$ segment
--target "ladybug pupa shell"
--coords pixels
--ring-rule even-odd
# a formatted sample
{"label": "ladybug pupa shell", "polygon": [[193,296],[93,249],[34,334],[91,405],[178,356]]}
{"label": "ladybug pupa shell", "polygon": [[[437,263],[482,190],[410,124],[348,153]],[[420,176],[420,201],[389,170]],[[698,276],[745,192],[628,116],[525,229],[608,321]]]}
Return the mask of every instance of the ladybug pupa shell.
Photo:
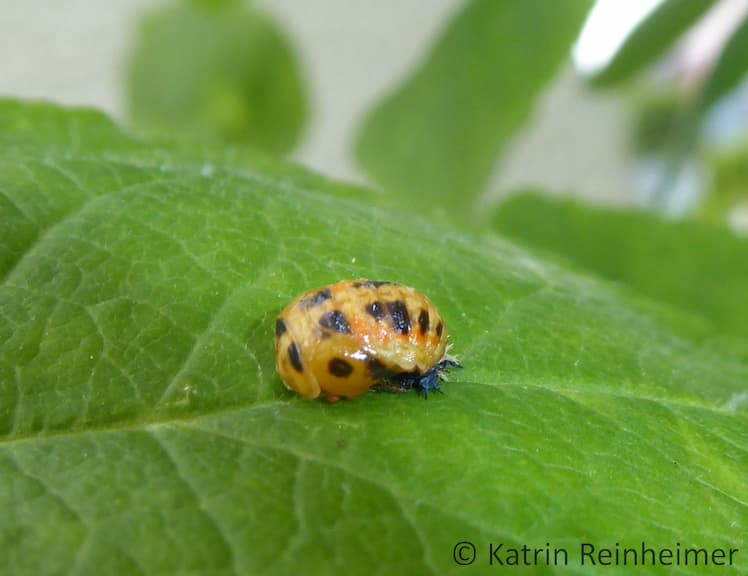
{"label": "ladybug pupa shell", "polygon": [[431,301],[413,288],[393,283],[364,280],[351,280],[308,291],[290,303],[276,320],[276,368],[285,386],[303,396],[312,399],[324,394],[331,402],[341,398],[355,398],[375,386],[400,379],[416,382],[420,376],[430,374],[434,382],[439,382],[434,373],[443,373],[442,365],[455,364],[446,354],[448,333],[445,322]]}

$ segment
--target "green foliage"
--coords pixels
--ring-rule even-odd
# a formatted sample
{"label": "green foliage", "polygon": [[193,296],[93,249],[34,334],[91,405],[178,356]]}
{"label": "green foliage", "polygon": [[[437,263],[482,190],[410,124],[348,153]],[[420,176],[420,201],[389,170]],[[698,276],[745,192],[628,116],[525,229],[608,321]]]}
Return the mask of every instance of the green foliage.
{"label": "green foliage", "polygon": [[651,14],[638,25],[625,41],[614,57],[603,70],[596,74],[592,81],[599,86],[613,86],[629,79],[635,74],[654,62],[692,25],[714,4],[714,0],[664,0],[653,10]]}
{"label": "green foliage", "polygon": [[[705,166],[699,156],[703,153],[702,123],[711,108],[738,85],[748,69],[748,16],[746,14],[718,56],[706,78],[696,90],[674,90],[673,82],[644,82],[637,88],[639,109],[633,139],[637,151],[648,155],[660,163],[661,173],[653,191],[654,200],[663,207],[668,204],[667,199],[677,179],[689,165]],[[607,66],[590,80],[593,85],[607,87],[619,85],[652,64],[670,48],[679,37],[713,6],[714,0],[665,0],[633,31]],[[712,216],[718,209],[724,209],[720,199],[707,201],[707,210]],[[724,210],[718,216],[724,218]],[[725,195],[716,191],[721,198]]]}
{"label": "green foliage", "polygon": [[494,222],[502,234],[541,249],[557,253],[591,273],[620,282],[647,296],[708,320],[715,331],[732,333],[748,339],[748,308],[744,305],[748,290],[748,241],[737,237],[723,227],[693,222],[671,222],[641,211],[620,211],[596,208],[569,200],[560,201],[537,195],[527,194],[512,198],[501,204]]}
{"label": "green foliage", "polygon": [[717,63],[712,71],[699,96],[698,103],[699,108],[702,112],[708,109],[738,85],[748,71],[748,14],[730,38],[724,48]]}
{"label": "green foliage", "polygon": [[709,156],[708,161],[713,177],[710,193],[703,204],[699,209],[698,216],[707,220],[722,224],[731,211],[741,205],[748,205],[748,138],[744,142],[729,149],[716,151]]}
{"label": "green foliage", "polygon": [[673,90],[645,91],[636,95],[632,102],[636,108],[633,117],[632,135],[630,139],[633,149],[640,154],[651,154],[655,155],[664,151],[672,144],[673,134],[677,133],[680,127],[679,122],[683,122],[681,108],[682,104],[680,94]]}
{"label": "green foliage", "polygon": [[142,129],[166,134],[245,145],[276,154],[288,152],[297,141],[306,116],[306,103],[301,75],[291,46],[277,27],[257,10],[232,1],[202,1],[178,3],[152,15],[142,23],[136,49],[131,61],[128,86],[131,115],[135,124]]}
{"label": "green foliage", "polygon": [[[367,191],[341,187],[280,164],[263,164],[221,149],[190,149],[131,139],[94,113],[2,102],[0,114],[0,240],[3,279],[0,296],[0,574],[328,574],[341,570],[364,574],[484,574],[490,542],[576,547],[581,542],[740,547],[733,574],[748,570],[743,550],[748,522],[746,362],[727,351],[693,339],[701,320],[578,272],[490,234],[476,235],[376,207]],[[375,393],[334,405],[305,401],[285,390],[274,371],[273,326],[275,314],[303,289],[359,275],[394,280],[420,287],[440,308],[465,367],[433,398]],[[473,567],[455,567],[451,549],[461,540],[475,541],[480,556]],[[598,574],[600,567],[505,569],[506,574]],[[680,574],[708,574],[689,565]],[[637,573],[661,573],[647,566]]]}
{"label": "green foliage", "polygon": [[429,197],[429,204],[464,214],[473,207],[475,197],[482,189],[506,143],[527,118],[539,93],[565,60],[591,3],[587,0],[556,2],[545,0],[512,1],[508,0],[472,0],[449,24],[421,67],[372,111],[362,126],[357,145],[357,156],[361,164],[384,189],[399,193],[402,199],[424,209],[423,197]]}

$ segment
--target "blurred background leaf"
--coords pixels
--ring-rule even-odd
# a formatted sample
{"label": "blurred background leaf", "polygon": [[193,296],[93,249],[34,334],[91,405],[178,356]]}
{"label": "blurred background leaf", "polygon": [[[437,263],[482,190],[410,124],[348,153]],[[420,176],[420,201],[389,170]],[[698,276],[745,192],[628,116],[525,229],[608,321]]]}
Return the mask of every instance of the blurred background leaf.
{"label": "blurred background leaf", "polygon": [[471,0],[449,23],[422,65],[370,112],[359,132],[356,152],[359,162],[378,184],[419,208],[438,207],[463,216],[472,209],[506,143],[526,120],[543,88],[569,56],[570,47],[577,35],[592,2],[588,0],[549,2],[545,0]]}
{"label": "blurred background leaf", "polygon": [[297,142],[306,119],[307,105],[302,76],[293,48],[277,26],[256,8],[241,2],[213,0],[179,2],[151,14],[142,21],[129,69],[128,92],[131,118],[138,128],[159,133],[247,146],[273,154],[288,153]]}
{"label": "blurred background leaf", "polygon": [[664,0],[633,30],[608,64],[591,78],[592,82],[599,86],[613,86],[629,79],[662,56],[668,48],[714,4],[716,0]]}
{"label": "blurred background leaf", "polygon": [[617,210],[598,208],[577,201],[555,199],[535,193],[527,193],[510,198],[500,204],[494,219],[495,228],[505,236],[562,257],[589,272],[621,283],[646,296],[704,318],[710,322],[712,333],[725,332],[748,339],[748,308],[745,304],[748,293],[748,267],[737,263],[748,262],[748,240],[737,237],[723,227],[694,222],[673,222],[640,210]]}
{"label": "blurred background leaf", "polygon": [[[713,190],[700,208],[696,216],[717,224],[724,224],[725,214],[732,214],[734,219],[748,218],[748,138],[729,150],[718,153],[713,153],[708,159],[713,177]],[[736,222],[735,227],[739,228],[742,222]]]}
{"label": "blurred background leaf", "polygon": [[703,112],[707,110],[738,85],[748,71],[748,13],[740,25],[730,37],[722,51],[721,55],[704,85],[698,98],[698,109]]}

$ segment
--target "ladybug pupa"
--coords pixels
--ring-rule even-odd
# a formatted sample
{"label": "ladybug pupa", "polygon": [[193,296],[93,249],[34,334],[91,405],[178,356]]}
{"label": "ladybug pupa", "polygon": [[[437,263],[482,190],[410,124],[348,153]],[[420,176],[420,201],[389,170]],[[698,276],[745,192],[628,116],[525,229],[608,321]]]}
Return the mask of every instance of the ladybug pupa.
{"label": "ladybug pupa", "polygon": [[456,358],[448,354],[448,334],[445,322],[431,301],[413,288],[389,282],[352,280],[308,291],[291,302],[276,319],[276,368],[285,386],[304,397],[313,399],[323,395],[332,403],[342,398],[352,399],[371,389],[390,391],[404,391],[415,389],[425,396],[432,391],[440,391],[439,383],[451,367],[460,366]]}

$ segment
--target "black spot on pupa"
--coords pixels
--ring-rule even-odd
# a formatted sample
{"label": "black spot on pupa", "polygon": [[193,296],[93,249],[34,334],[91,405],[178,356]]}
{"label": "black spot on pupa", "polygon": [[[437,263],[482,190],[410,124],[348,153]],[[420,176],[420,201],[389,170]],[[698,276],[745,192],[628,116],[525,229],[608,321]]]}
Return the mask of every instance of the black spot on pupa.
{"label": "black spot on pupa", "polygon": [[320,318],[319,323],[323,327],[335,330],[336,332],[341,333],[349,334],[352,332],[349,324],[343,312],[335,310],[326,313]]}
{"label": "black spot on pupa", "polygon": [[332,292],[328,289],[324,289],[317,292],[311,296],[307,297],[302,300],[301,304],[303,308],[308,308],[317,306],[321,304],[332,297]]}
{"label": "black spot on pupa", "polygon": [[276,321],[276,327],[275,325],[276,333],[276,338],[280,338],[286,331],[287,327],[284,321],[280,318],[279,317]]}
{"label": "black spot on pupa", "polygon": [[373,378],[376,380],[388,379],[393,377],[394,373],[389,369],[379,360],[375,357],[370,357],[367,361],[367,367]]}
{"label": "black spot on pupa", "polygon": [[383,306],[381,302],[375,301],[366,307],[366,312],[373,317],[378,321],[382,321],[385,316],[385,311]]}
{"label": "black spot on pupa", "polygon": [[288,347],[287,352],[290,360],[295,370],[299,372],[303,372],[303,366],[301,360],[299,348],[295,342],[292,342]]}
{"label": "black spot on pupa", "polygon": [[354,288],[368,287],[369,288],[379,288],[380,286],[393,284],[392,282],[386,281],[370,281],[362,281],[354,282],[353,285]]}
{"label": "black spot on pupa", "polygon": [[440,321],[436,327],[436,332],[438,337],[441,337],[443,332],[443,322]]}
{"label": "black spot on pupa", "polygon": [[331,374],[337,377],[343,378],[349,376],[353,371],[353,366],[347,361],[343,359],[339,358],[334,358],[329,361],[328,365],[328,369]]}
{"label": "black spot on pupa", "polygon": [[405,303],[401,301],[395,301],[387,303],[387,308],[392,318],[394,330],[400,334],[409,334],[411,326],[409,315]]}
{"label": "black spot on pupa", "polygon": [[430,319],[428,311],[426,309],[422,309],[419,315],[418,321],[420,333],[421,335],[425,335],[427,331],[428,332],[430,324]]}

